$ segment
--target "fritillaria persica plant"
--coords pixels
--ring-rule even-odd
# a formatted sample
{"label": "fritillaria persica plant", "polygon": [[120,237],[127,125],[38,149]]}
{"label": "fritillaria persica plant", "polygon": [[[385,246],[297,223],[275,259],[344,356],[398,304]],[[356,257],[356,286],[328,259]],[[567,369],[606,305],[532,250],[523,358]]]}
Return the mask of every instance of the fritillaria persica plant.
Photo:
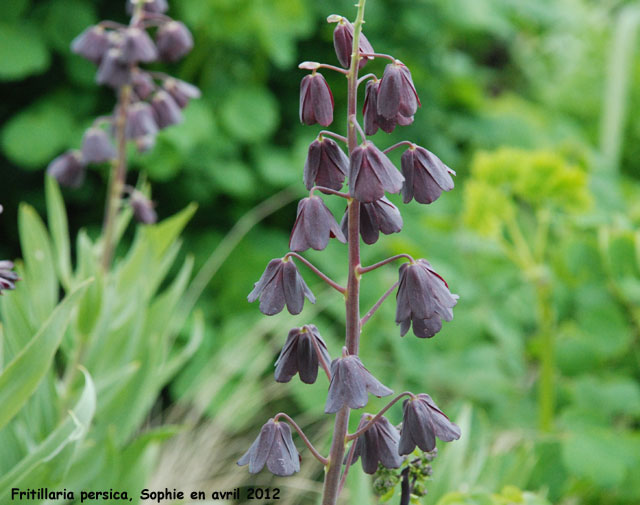
{"label": "fritillaria persica plant", "polygon": [[81,150],[69,150],[52,161],[47,170],[62,186],[78,187],[84,182],[86,165],[96,163],[110,163],[111,170],[103,230],[104,239],[103,266],[107,270],[112,259],[115,242],[116,219],[124,196],[137,221],[147,224],[155,223],[157,219],[153,204],[143,193],[126,184],[127,160],[127,141],[133,141],[140,152],[152,149],[158,131],[182,121],[182,110],[191,99],[200,97],[200,92],[195,86],[160,72],[148,71],[141,67],[142,63],[165,62],[176,62],[193,48],[192,35],[184,24],[171,18],[165,14],[169,7],[166,0],[127,0],[127,12],[131,14],[130,24],[125,25],[111,21],[104,21],[88,28],[72,42],[72,50],[97,65],[96,82],[115,89],[119,99],[112,114],[98,117],[83,136]]}
{"label": "fritillaria persica plant", "polygon": [[[270,262],[248,298],[250,302],[260,300],[259,308],[266,315],[278,314],[286,306],[291,314],[300,314],[306,297],[313,304],[316,299],[299,272],[295,260],[305,265],[344,297],[346,306],[345,343],[339,356],[331,361],[327,346],[316,326],[307,324],[290,331],[276,364],[275,378],[279,382],[289,382],[297,373],[306,384],[314,384],[321,367],[330,381],[325,412],[336,416],[330,452],[326,457],[319,453],[294,421],[285,413],[278,413],[264,425],[258,437],[238,464],[249,465],[250,473],[257,473],[265,466],[276,475],[287,476],[299,471],[299,456],[292,439],[290,424],[325,469],[323,505],[336,504],[350,466],[360,457],[364,472],[371,474],[400,468],[416,447],[430,453],[411,460],[394,481],[402,480],[402,503],[408,503],[411,496],[426,492],[415,479],[416,472],[426,475],[435,447],[435,438],[450,441],[460,438],[460,430],[438,407],[428,394],[405,392],[397,396],[377,414],[363,414],[356,433],[347,433],[350,410],[365,408],[370,394],[380,397],[392,395],[393,391],[376,379],[358,357],[361,329],[391,293],[397,288],[396,321],[403,337],[411,328],[418,338],[432,338],[442,327],[442,321],[451,321],[458,296],[450,293],[448,285],[427,260],[400,254],[366,267],[360,264],[360,237],[369,246],[377,241],[380,233],[398,233],[403,225],[400,211],[385,197],[386,193],[402,193],[403,201],[428,204],[453,187],[452,171],[428,150],[405,140],[382,151],[368,137],[380,129],[390,133],[397,125],[411,125],[420,103],[409,69],[395,57],[376,53],[362,32],[365,0],[360,0],[356,19],[353,24],[340,15],[329,16],[328,22],[335,23],[334,44],[340,67],[314,62],[304,62],[298,67],[311,72],[302,79],[300,91],[300,121],[307,125],[319,124],[326,127],[333,122],[334,102],[330,87],[319,70],[326,69],[346,75],[348,88],[348,120],[346,137],[323,129],[309,147],[303,178],[310,195],[300,201],[289,244],[290,252]],[[299,254],[308,249],[323,250],[332,237],[348,245],[348,280],[346,288],[332,280]],[[407,260],[399,269],[399,279],[362,318],[359,305],[360,282],[365,274],[397,260]],[[340,226],[318,194],[345,198],[347,209]],[[401,398],[405,398],[402,427],[398,430],[383,415]],[[389,60],[380,79],[373,74],[357,75],[364,66],[378,59]],[[404,148],[400,172],[386,155],[397,148]],[[357,116],[358,90],[365,87],[362,125]],[[341,191],[348,178],[348,192]],[[346,144],[348,155],[338,144]]]}

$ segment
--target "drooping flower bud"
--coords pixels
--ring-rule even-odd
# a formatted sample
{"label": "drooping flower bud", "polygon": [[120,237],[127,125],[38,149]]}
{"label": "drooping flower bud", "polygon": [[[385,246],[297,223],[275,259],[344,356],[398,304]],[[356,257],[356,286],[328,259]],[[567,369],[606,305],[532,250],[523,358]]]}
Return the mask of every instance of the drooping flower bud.
{"label": "drooping flower bud", "polygon": [[442,320],[449,322],[454,318],[452,308],[457,304],[458,296],[450,293],[448,286],[442,277],[433,270],[429,262],[424,259],[420,259],[414,263],[406,263],[401,266],[399,272],[399,285],[396,298],[397,298],[396,323],[401,325],[401,336],[405,335],[412,325],[415,336],[422,338],[431,338],[442,329]]}
{"label": "drooping flower bud", "polygon": [[165,128],[172,125],[177,124],[182,122],[183,118],[181,110],[169,93],[162,90],[156,93],[152,99],[151,104],[157,124],[160,128]]}
{"label": "drooping flower bud", "polygon": [[404,178],[385,154],[380,151],[372,142],[366,141],[352,151],[349,175],[349,188],[351,195],[361,202],[371,202],[381,199],[386,192],[397,193],[402,189]]}
{"label": "drooping flower bud", "polygon": [[358,356],[353,355],[335,359],[331,364],[331,380],[324,413],[336,413],[345,406],[355,410],[364,407],[368,401],[368,393],[381,397],[390,395],[394,392],[382,384],[365,368]]}
{"label": "drooping flower bud", "polygon": [[171,21],[159,27],[156,37],[157,46],[160,57],[163,61],[174,62],[178,60],[192,50],[193,46],[193,38],[189,30],[184,23],[177,21]]}
{"label": "drooping flower bud", "polygon": [[282,383],[289,382],[294,375],[298,372],[301,381],[307,384],[312,384],[316,381],[320,364],[320,358],[316,350],[315,342],[325,363],[329,364],[331,360],[326,345],[315,325],[307,325],[301,328],[294,328],[289,333],[287,339],[275,364],[275,380]]}
{"label": "drooping flower bud", "polygon": [[[376,243],[379,237],[380,232],[387,234],[397,233],[401,231],[403,224],[402,217],[398,208],[394,205],[385,197],[370,203],[361,203],[360,208],[360,233],[364,242],[369,245]],[[348,209],[344,215],[341,222],[341,228],[345,236],[348,236]]]}
{"label": "drooping flower bud", "polygon": [[405,400],[403,404],[403,417],[402,430],[399,442],[399,455],[411,454],[417,445],[422,451],[429,452],[435,448],[435,438],[437,437],[444,442],[448,442],[459,439],[461,434],[460,428],[447,417],[437,406],[428,394],[419,394],[414,398]]}
{"label": "drooping flower bud", "polygon": [[138,191],[133,191],[129,200],[129,204],[131,205],[135,219],[139,222],[145,224],[153,224],[157,222],[157,214],[154,208],[154,203],[145,196],[145,195]]}
{"label": "drooping flower bud", "polygon": [[56,179],[58,183],[62,186],[73,188],[77,188],[81,186],[85,178],[85,164],[80,152],[75,150],[70,150],[54,159],[49,165],[47,169],[47,173]]}
{"label": "drooping flower bud", "polygon": [[111,48],[106,53],[101,62],[97,73],[96,80],[98,84],[105,84],[115,88],[122,86],[130,82],[131,76],[129,66],[122,58],[122,51],[118,48]]}
{"label": "drooping flower bud", "polygon": [[109,38],[104,28],[96,25],[86,29],[71,42],[71,51],[80,55],[98,65],[110,47]]}
{"label": "drooping flower bud", "polygon": [[157,60],[158,56],[158,51],[151,38],[146,31],[136,27],[129,27],[124,30],[123,37],[123,41],[121,47],[123,61],[130,64],[140,62],[152,62]]}
{"label": "drooping flower bud", "polygon": [[19,276],[13,271],[14,265],[11,261],[6,260],[2,260],[0,263],[0,296],[4,290],[11,290],[15,289],[15,283],[20,280]]}
{"label": "drooping flower bud", "polygon": [[[341,18],[338,22],[334,30],[333,37],[335,51],[340,64],[345,68],[349,68],[351,63],[351,59],[353,47],[353,40],[354,26],[345,18]],[[362,54],[371,54],[375,52],[372,46],[364,34],[361,33],[359,39],[359,52]],[[368,58],[362,58],[359,63],[359,69],[367,64]]]}
{"label": "drooping flower bud", "polygon": [[[386,468],[398,468],[401,466],[403,459],[398,452],[398,447],[400,436],[397,429],[382,415],[354,442],[356,444],[351,465],[355,463],[360,456],[362,459],[362,467],[364,472],[373,475],[378,469],[379,463]],[[362,415],[358,428],[359,430],[369,423],[376,416],[366,413]]]}
{"label": "drooping flower bud", "polygon": [[456,173],[448,167],[434,154],[420,146],[413,146],[404,152],[401,158],[401,166],[405,181],[402,190],[403,202],[408,203],[414,198],[418,203],[428,204],[433,202],[441,195],[442,191],[449,191],[455,187],[451,175]]}
{"label": "drooping flower bud", "polygon": [[143,102],[137,102],[130,107],[127,113],[127,120],[125,130],[126,139],[135,139],[149,135],[155,135],[158,130],[158,126],[154,118],[153,110],[150,104]]}
{"label": "drooping flower bud", "polygon": [[156,88],[155,82],[151,76],[148,72],[142,71],[140,69],[136,69],[131,78],[134,92],[137,97],[142,100],[146,100]]}
{"label": "drooping flower bud", "polygon": [[405,126],[411,124],[414,120],[413,116],[406,117],[399,113],[394,118],[388,119],[378,113],[378,100],[380,81],[374,79],[367,82],[365,97],[363,108],[364,124],[365,135],[373,135],[380,128],[387,133],[391,133],[397,125]]}
{"label": "drooping flower bud", "polygon": [[102,163],[115,159],[117,154],[109,136],[103,129],[96,127],[91,127],[84,134],[82,142],[82,157],[86,163]]}
{"label": "drooping flower bud", "polygon": [[311,247],[316,250],[323,250],[327,245],[330,238],[336,238],[345,244],[346,239],[337,223],[335,219],[320,197],[314,195],[303,199],[299,202],[297,212],[297,217],[291,233],[289,246],[291,251],[304,251]]}
{"label": "drooping flower bud", "polygon": [[409,69],[397,59],[395,62],[386,66],[379,88],[377,99],[377,111],[379,115],[388,120],[396,119],[399,114],[407,118],[409,118],[415,114],[420,103],[417,93],[415,89]]}
{"label": "drooping flower bud", "polygon": [[303,124],[311,125],[318,123],[325,127],[331,124],[333,120],[333,111],[334,103],[332,94],[329,86],[322,74],[316,72],[307,75],[302,79],[300,89],[300,107],[299,112],[300,120]]}
{"label": "drooping flower bud", "polygon": [[259,473],[266,465],[269,471],[278,476],[288,476],[292,475],[300,470],[300,462],[299,455],[292,438],[290,426],[285,422],[270,420],[263,426],[259,435],[245,454],[236,462],[240,466],[249,465],[249,473],[254,474]]}
{"label": "drooping flower bud", "polygon": [[196,99],[200,98],[201,94],[200,90],[196,86],[181,80],[174,78],[168,78],[163,83],[164,88],[174,99],[180,108],[185,108],[189,102],[190,99]]}
{"label": "drooping flower bud", "polygon": [[349,159],[336,142],[324,136],[313,141],[309,147],[304,169],[304,184],[309,191],[314,185],[330,188],[337,191],[341,189],[344,183],[349,164]]}
{"label": "drooping flower bud", "polygon": [[286,303],[288,311],[294,315],[298,314],[302,311],[305,296],[311,303],[315,303],[315,297],[300,274],[294,262],[290,259],[285,261],[281,257],[270,261],[261,277],[247,298],[250,303],[260,299],[260,311],[266,315],[274,315],[282,311]]}

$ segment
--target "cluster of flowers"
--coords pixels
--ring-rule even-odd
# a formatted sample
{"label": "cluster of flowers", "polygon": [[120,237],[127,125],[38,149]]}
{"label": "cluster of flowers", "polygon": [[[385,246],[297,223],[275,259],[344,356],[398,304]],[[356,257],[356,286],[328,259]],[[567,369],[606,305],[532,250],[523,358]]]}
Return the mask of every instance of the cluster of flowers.
{"label": "cluster of flowers", "polygon": [[[53,160],[48,167],[48,173],[57,179],[61,185],[77,188],[84,182],[86,164],[112,162],[116,160],[118,153],[113,143],[119,113],[124,109],[124,138],[135,143],[140,152],[153,148],[158,131],[182,121],[182,111],[192,99],[201,97],[198,88],[188,83],[160,72],[147,71],[140,67],[140,63],[175,62],[188,53],[193,47],[193,36],[184,24],[167,16],[168,5],[166,0],[128,0],[127,9],[132,16],[129,26],[107,20],[90,27],[73,40],[71,50],[97,65],[96,82],[121,91],[119,101],[112,115],[99,117],[83,136],[81,149],[68,151]],[[156,218],[151,202],[138,192],[131,190],[130,203],[138,220],[142,222],[154,222]],[[155,30],[155,42],[150,35],[149,30]],[[122,89],[127,89],[127,97],[123,97]]]}
{"label": "cluster of flowers", "polygon": [[[260,301],[260,310],[267,315],[277,314],[286,306],[291,314],[301,313],[306,298],[313,304],[316,299],[299,272],[292,258],[297,258],[344,295],[346,290],[333,282],[297,253],[308,249],[323,250],[332,237],[344,243],[348,240],[348,210],[340,225],[315,191],[340,196],[360,205],[360,234],[366,245],[375,243],[380,235],[400,232],[403,224],[399,209],[385,197],[385,193],[402,193],[403,202],[431,203],[453,187],[452,171],[427,149],[405,141],[383,151],[367,138],[379,129],[390,133],[398,125],[410,125],[420,103],[409,69],[397,59],[376,53],[362,33],[359,40],[359,69],[375,58],[390,58],[381,80],[371,73],[356,82],[367,80],[363,112],[364,129],[357,122],[355,116],[349,116],[350,126],[358,129],[362,142],[347,155],[333,138],[347,143],[347,138],[323,130],[309,147],[302,180],[311,194],[300,201],[289,244],[291,252],[270,262],[248,297],[249,302]],[[364,472],[374,474],[380,464],[388,468],[399,468],[404,458],[418,447],[423,451],[434,451],[436,437],[447,442],[460,438],[460,431],[426,394],[403,393],[388,405],[405,396],[402,428],[400,432],[381,414],[363,414],[357,432],[346,437],[354,442],[345,463],[347,467],[361,457]],[[366,369],[358,356],[342,348],[342,356],[331,361],[326,344],[315,325],[307,325],[290,331],[276,364],[275,377],[278,382],[288,382],[297,372],[304,383],[314,383],[322,366],[330,382],[324,413],[335,413],[346,407],[359,410],[367,404],[369,393],[379,397],[391,395],[393,391],[382,384]],[[426,260],[400,255],[366,268],[357,266],[356,273],[363,274],[401,257],[410,259],[399,270],[396,319],[403,337],[412,326],[415,336],[431,338],[442,328],[442,321],[451,321],[458,296],[450,293],[447,283]],[[278,414],[267,422],[251,447],[237,463],[248,466],[251,473],[259,472],[264,466],[277,475],[290,475],[299,470],[299,456],[291,437],[291,426],[279,419],[286,414]],[[300,90],[300,121],[306,125],[319,124],[326,127],[332,123],[334,103],[330,87],[318,69],[325,68],[348,73],[340,67],[305,61],[300,68],[312,71],[302,79]],[[334,45],[339,62],[345,69],[350,66],[354,33],[354,26],[342,16],[330,16],[327,21],[337,23],[334,33]],[[401,158],[400,172],[387,156],[387,152],[402,146],[408,146]],[[312,450],[316,453],[294,422],[294,427]],[[348,194],[340,192],[348,176]]]}

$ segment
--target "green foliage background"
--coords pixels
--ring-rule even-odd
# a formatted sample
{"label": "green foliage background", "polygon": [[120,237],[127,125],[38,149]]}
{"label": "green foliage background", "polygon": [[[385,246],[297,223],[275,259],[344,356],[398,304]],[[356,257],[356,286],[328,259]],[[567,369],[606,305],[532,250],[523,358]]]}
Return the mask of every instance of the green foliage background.
{"label": "green foliage background", "polygon": [[[640,502],[640,205],[637,107],[640,103],[640,59],[636,37],[640,2],[618,0],[368,0],[365,31],[376,50],[395,55],[410,67],[422,104],[413,125],[373,139],[384,147],[407,138],[431,150],[457,171],[456,188],[431,206],[403,205],[404,231],[366,249],[365,264],[402,251],[428,259],[461,297],[453,320],[434,340],[401,339],[394,323],[394,301],[388,301],[363,334],[362,360],[384,383],[397,390],[426,391],[463,426],[464,439],[441,449],[425,504],[545,503],[631,504]],[[195,272],[222,243],[231,227],[257,204],[285,187],[302,198],[302,168],[307,147],[319,129],[298,124],[299,60],[335,62],[327,14],[353,15],[351,0],[186,0],[172,2],[171,15],[186,22],[196,38],[195,50],[171,71],[202,88],[203,98],[188,105],[184,124],[162,133],[152,153],[133,156],[133,168],[146,171],[161,218],[171,216],[194,201],[200,207],[183,232],[183,253],[194,255]],[[250,478],[233,464],[267,418],[282,409],[301,421],[321,447],[328,445],[324,383],[273,385],[272,364],[290,327],[314,321],[337,356],[342,338],[342,301],[304,273],[320,302],[295,319],[286,314],[266,319],[245,298],[269,259],[284,254],[296,207],[293,200],[252,228],[208,284],[198,305],[205,318],[204,338],[193,358],[174,375],[151,378],[144,417],[128,416],[126,401],[117,415],[97,415],[85,439],[101,448],[114,473],[93,479],[91,487],[188,487],[204,481],[213,489],[249,483],[281,486],[289,503],[316,503],[320,468],[303,451],[303,473],[290,481]],[[0,21],[0,157],[0,258],[25,258],[25,291],[6,294],[0,309],[5,333],[10,326],[11,297],[28,305],[30,244],[44,236],[37,214],[46,215],[43,169],[60,151],[79,145],[82,133],[94,117],[112,109],[112,92],[94,86],[94,66],[69,52],[69,42],[88,25],[104,18],[124,21],[124,1],[52,0],[7,0]],[[82,189],[64,192],[76,273],[57,265],[61,284],[70,290],[91,275],[90,250],[99,234],[106,183],[104,170],[95,169]],[[14,432],[29,435],[0,466],[5,478],[18,460],[55,428],[58,413],[48,413],[40,423]],[[326,251],[306,256],[338,280],[344,280],[345,247],[332,243]],[[397,277],[393,267],[367,277],[362,306],[365,311]],[[36,331],[54,308],[58,282],[44,271],[30,275],[48,284],[51,300],[36,303],[31,324]],[[346,94],[343,77],[325,73],[337,103],[334,129],[342,134]],[[355,503],[374,503],[369,479],[352,472],[347,489]],[[93,411],[85,392],[94,386],[78,374],[69,386],[81,412]],[[118,356],[111,340],[114,369],[88,368],[93,376],[124,370],[141,356]],[[176,349],[187,348],[196,322],[176,329]],[[74,476],[95,453],[79,442]],[[126,467],[145,458],[145,471],[123,483]],[[13,345],[4,340],[4,368],[26,341]],[[52,366],[71,355],[68,330]],[[134,239],[134,227],[128,227],[118,251],[124,257]],[[148,278],[131,266],[131,283],[142,288]],[[551,420],[540,421],[541,405],[552,405]],[[48,394],[40,389],[24,420]],[[175,432],[179,433],[155,452],[145,452]],[[55,369],[41,388],[56,388]],[[163,268],[180,277],[172,258]],[[343,203],[326,201],[338,217]],[[551,386],[539,392],[541,377],[551,378]],[[99,294],[96,284],[76,288]],[[366,69],[381,74],[382,64],[374,63]],[[78,323],[92,335],[92,320]]]}

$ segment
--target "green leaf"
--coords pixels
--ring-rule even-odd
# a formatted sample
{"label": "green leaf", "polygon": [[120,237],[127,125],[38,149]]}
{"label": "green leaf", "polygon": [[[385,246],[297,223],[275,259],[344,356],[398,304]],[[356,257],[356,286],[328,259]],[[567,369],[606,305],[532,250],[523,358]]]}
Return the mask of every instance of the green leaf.
{"label": "green leaf", "polygon": [[53,458],[70,444],[81,439],[86,434],[94,414],[96,406],[96,394],[93,382],[87,370],[82,370],[85,378],[85,386],[81,396],[76,405],[64,422],[58,427],[40,444],[31,450],[28,455],[19,462],[11,471],[0,478],[0,502],[5,503],[9,502],[10,489],[29,477],[31,472],[39,466]]}
{"label": "green leaf", "polygon": [[21,246],[25,264],[25,286],[27,286],[34,317],[37,325],[43,322],[49,315],[57,303],[58,297],[58,284],[56,276],[51,243],[47,230],[41,218],[31,206],[22,203],[19,210],[18,221]]}
{"label": "green leaf", "polygon": [[279,115],[276,100],[268,90],[256,87],[241,87],[233,90],[222,104],[221,113],[224,124],[229,133],[241,141],[249,143],[261,140],[269,137],[277,126]]}
{"label": "green leaf", "polygon": [[87,281],[79,286],[63,300],[29,343],[9,364],[0,375],[0,420],[0,428],[4,427],[20,410],[34,392],[52,364],[53,358],[61,342],[72,312],[80,298],[91,281]]}
{"label": "green leaf", "polygon": [[68,290],[71,283],[71,262],[69,236],[66,211],[63,199],[58,184],[54,178],[50,177],[46,177],[45,185],[46,191],[46,199],[48,220],[53,242],[55,260],[59,277],[64,287]]}
{"label": "green leaf", "polygon": [[[5,125],[2,131],[2,148],[9,159],[24,168],[40,170],[64,149],[77,139],[73,139],[74,124],[68,109],[53,103],[45,101],[35,104],[23,110],[9,120]],[[0,34],[3,30],[0,26]]]}
{"label": "green leaf", "polygon": [[50,61],[50,57],[45,44],[38,30],[29,24],[23,22],[18,24],[12,24],[0,23],[0,80],[18,80],[33,74],[42,72],[48,68]]}

